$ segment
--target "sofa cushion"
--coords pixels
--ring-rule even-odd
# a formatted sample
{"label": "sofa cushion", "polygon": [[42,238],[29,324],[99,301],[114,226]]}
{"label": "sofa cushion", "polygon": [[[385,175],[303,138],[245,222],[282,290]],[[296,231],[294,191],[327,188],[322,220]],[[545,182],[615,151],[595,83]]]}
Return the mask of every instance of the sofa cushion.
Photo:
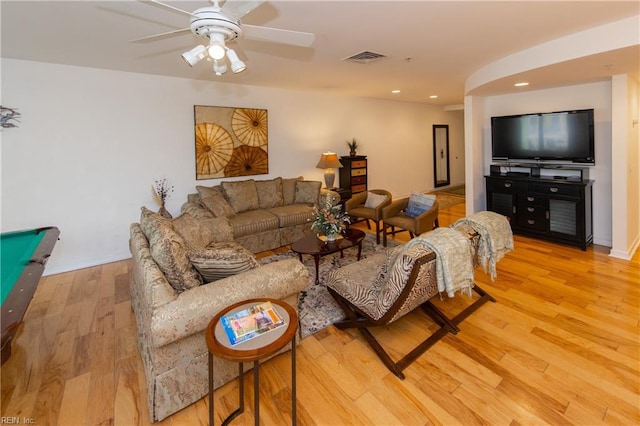
{"label": "sofa cushion", "polygon": [[282,178],[279,177],[272,180],[255,181],[259,204],[260,209],[266,209],[283,205],[283,197]]}
{"label": "sofa cushion", "polygon": [[219,187],[213,187],[195,186],[200,196],[200,203],[212,213],[216,217],[228,217],[234,215],[235,211],[227,201],[221,191]]}
{"label": "sofa cushion", "polygon": [[254,179],[232,182],[222,182],[221,186],[224,192],[226,198],[236,214],[260,208],[259,207],[258,195]]}
{"label": "sofa cushion", "polygon": [[316,205],[318,202],[321,187],[322,183],[318,181],[297,181],[295,186],[295,190],[294,203],[312,204]]}
{"label": "sofa cushion", "polygon": [[279,229],[278,218],[274,215],[265,210],[257,209],[238,214],[228,220],[233,228],[234,238],[244,237],[244,236],[257,234],[265,231]]}
{"label": "sofa cushion", "polygon": [[435,201],[436,197],[435,195],[428,195],[415,192],[411,194],[406,211],[406,215],[414,218],[429,210],[433,205]]}
{"label": "sofa cushion", "polygon": [[283,195],[283,199],[284,205],[289,205],[294,203],[295,194],[296,188],[296,182],[304,180],[302,176],[298,176],[300,177],[294,178],[282,179]]}
{"label": "sofa cushion", "polygon": [[293,204],[269,209],[268,211],[273,214],[278,218],[279,227],[284,228],[297,225],[306,224],[310,227],[313,217],[314,207],[304,204]]}
{"label": "sofa cushion", "polygon": [[183,213],[172,221],[174,230],[182,237],[190,248],[197,247],[203,248],[212,243],[233,241],[233,232],[227,218],[223,217],[206,219],[197,219],[189,214]]}
{"label": "sofa cushion", "polygon": [[180,292],[197,286],[202,283],[202,278],[192,265],[187,256],[187,246],[184,240],[178,233],[174,231],[171,221],[149,210],[145,207],[142,208],[140,223],[142,229],[149,242],[152,257],[164,274],[167,280],[176,291]]}
{"label": "sofa cushion", "polygon": [[231,276],[260,266],[254,255],[245,248],[234,242],[220,242],[211,244],[207,247],[199,250],[189,250],[188,255],[190,260],[207,283]]}

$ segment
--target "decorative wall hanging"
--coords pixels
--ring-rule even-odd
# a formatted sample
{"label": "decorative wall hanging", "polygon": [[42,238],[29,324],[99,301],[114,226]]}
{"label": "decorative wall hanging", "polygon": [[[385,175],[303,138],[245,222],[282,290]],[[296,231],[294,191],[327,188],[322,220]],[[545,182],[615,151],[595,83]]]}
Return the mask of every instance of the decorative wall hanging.
{"label": "decorative wall hanging", "polygon": [[2,106],[0,106],[0,125],[2,128],[6,128],[19,127],[14,123],[10,121],[19,122],[19,118],[21,114],[15,109]]}
{"label": "decorative wall hanging", "polygon": [[218,178],[268,174],[268,119],[267,110],[259,109],[202,106],[194,106],[195,128],[196,179],[200,180]]}

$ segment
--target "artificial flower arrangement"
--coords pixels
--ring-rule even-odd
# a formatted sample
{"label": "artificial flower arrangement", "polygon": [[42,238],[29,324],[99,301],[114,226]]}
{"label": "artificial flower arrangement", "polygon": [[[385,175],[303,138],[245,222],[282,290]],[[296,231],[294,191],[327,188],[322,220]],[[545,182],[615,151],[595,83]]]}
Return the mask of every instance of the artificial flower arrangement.
{"label": "artificial flower arrangement", "polygon": [[324,206],[320,208],[316,208],[313,214],[314,220],[310,228],[324,234],[328,241],[335,240],[338,234],[345,230],[350,221],[349,215],[342,211],[342,207],[340,205],[332,206],[330,202],[326,202]]}
{"label": "artificial flower arrangement", "polygon": [[156,198],[160,205],[160,209],[158,213],[167,218],[172,218],[171,214],[166,210],[165,205],[166,200],[173,191],[174,187],[169,185],[166,179],[162,179],[160,180],[156,180],[153,186],[154,194]]}

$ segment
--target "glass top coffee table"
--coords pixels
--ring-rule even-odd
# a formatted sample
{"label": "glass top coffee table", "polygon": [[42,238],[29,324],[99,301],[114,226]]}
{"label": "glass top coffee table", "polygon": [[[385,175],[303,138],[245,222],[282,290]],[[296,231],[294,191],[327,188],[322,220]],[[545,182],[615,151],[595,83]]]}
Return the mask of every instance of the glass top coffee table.
{"label": "glass top coffee table", "polygon": [[314,234],[308,235],[294,242],[291,247],[292,251],[298,254],[301,262],[303,253],[314,256],[316,277],[315,283],[319,284],[319,278],[318,273],[320,257],[333,253],[340,252],[343,258],[343,250],[349,248],[357,246],[358,249],[357,260],[360,260],[362,248],[362,242],[365,237],[365,233],[357,229],[347,229],[340,237],[334,241],[323,241]]}

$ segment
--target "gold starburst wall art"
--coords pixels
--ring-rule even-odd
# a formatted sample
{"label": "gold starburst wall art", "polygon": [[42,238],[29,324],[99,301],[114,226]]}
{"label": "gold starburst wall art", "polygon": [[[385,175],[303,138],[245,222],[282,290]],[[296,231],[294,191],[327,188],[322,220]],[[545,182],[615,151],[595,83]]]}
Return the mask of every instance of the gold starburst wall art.
{"label": "gold starburst wall art", "polygon": [[218,178],[268,174],[268,117],[267,110],[261,109],[204,106],[194,106],[195,130],[195,157],[196,179],[200,180]]}

